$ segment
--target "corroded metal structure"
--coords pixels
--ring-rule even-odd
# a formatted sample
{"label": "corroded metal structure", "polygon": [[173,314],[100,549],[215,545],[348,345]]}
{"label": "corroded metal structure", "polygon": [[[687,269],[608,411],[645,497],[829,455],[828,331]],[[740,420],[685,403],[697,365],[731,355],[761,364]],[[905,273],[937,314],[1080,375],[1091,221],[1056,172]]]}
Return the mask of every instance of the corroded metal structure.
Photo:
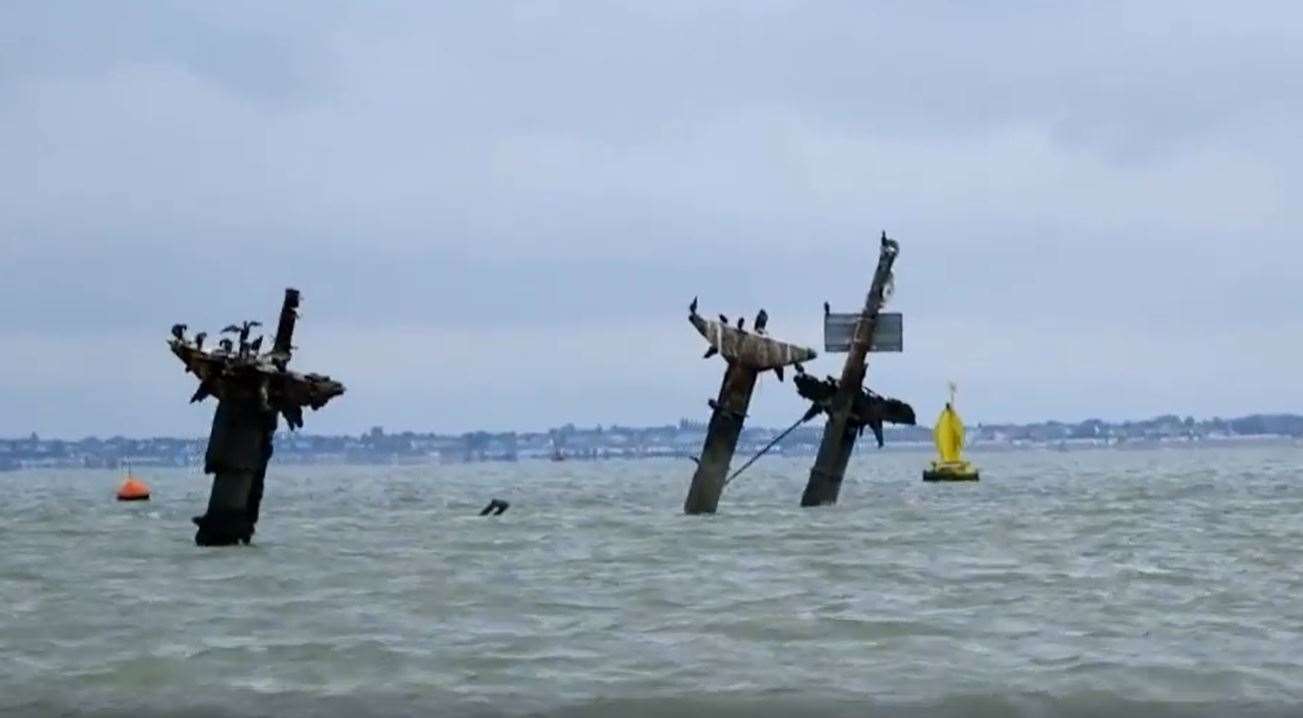
{"label": "corroded metal structure", "polygon": [[762,309],[751,332],[730,325],[723,316],[719,321],[705,319],[696,313],[697,304],[695,299],[690,308],[689,321],[709,343],[706,358],[718,354],[726,360],[727,366],[718,398],[709,402],[712,412],[704,445],[684,507],[686,514],[714,513],[727,480],[728,469],[734,454],[758,376],[763,371],[774,370],[781,380],[784,367],[790,365],[800,367],[800,363],[815,358],[816,352],[810,349],[774,340],[763,333],[768,316]]}
{"label": "corroded metal structure", "polygon": [[201,546],[248,544],[259,515],[266,469],[273,452],[272,440],[280,414],[292,430],[303,426],[303,407],[318,409],[345,391],[343,385],[327,376],[288,371],[300,292],[287,288],[272,349],[261,353],[262,337],[249,341],[250,330],[261,325],[255,321],[229,326],[222,331],[239,339],[224,338],[211,349],[204,349],[205,334],[198,334],[192,339],[185,337],[185,325],[174,325],[169,346],[187,370],[199,379],[199,387],[191,399],[192,404],[213,395],[218,400],[205,457],[204,473],[215,475],[206,513],[193,519],[198,528],[194,541]]}
{"label": "corroded metal structure", "polygon": [[[861,388],[854,396],[847,424],[855,430],[858,438],[866,427],[871,430],[879,447],[884,445],[883,427],[885,423],[904,425],[916,425],[915,413],[910,405],[900,400],[881,396],[866,388]],[[830,376],[823,380],[819,380],[808,374],[798,374],[794,381],[800,396],[812,402],[812,409],[819,413],[828,413],[832,410],[833,402],[837,394],[838,384],[836,379]]]}
{"label": "corroded metal structure", "polygon": [[840,379],[822,382],[811,377],[797,377],[797,387],[802,396],[812,401],[828,415],[818,454],[801,499],[803,507],[835,504],[856,440],[866,426],[871,427],[880,444],[882,421],[914,424],[914,411],[902,401],[885,399],[863,389],[867,366],[867,356],[873,345],[878,318],[890,287],[893,267],[899,248],[897,242],[888,238],[884,231],[881,241],[879,261],[862,311],[857,322]]}

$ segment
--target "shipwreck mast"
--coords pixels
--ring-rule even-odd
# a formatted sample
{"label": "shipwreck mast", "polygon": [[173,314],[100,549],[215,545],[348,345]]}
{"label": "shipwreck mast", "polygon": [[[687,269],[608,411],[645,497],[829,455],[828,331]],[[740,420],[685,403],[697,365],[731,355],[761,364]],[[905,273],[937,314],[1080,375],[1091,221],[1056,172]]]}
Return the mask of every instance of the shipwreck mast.
{"label": "shipwreck mast", "polygon": [[816,357],[814,350],[777,341],[765,335],[768,315],[762,309],[750,332],[745,331],[740,320],[737,327],[731,326],[721,314],[720,321],[705,319],[696,313],[697,303],[695,298],[690,307],[689,321],[710,344],[705,358],[718,354],[728,362],[717,399],[709,401],[712,412],[705,441],[684,507],[686,514],[715,513],[727,479],[728,470],[744,425],[751,398],[760,373],[772,369],[782,380],[784,366],[795,365],[800,372],[800,363]]}
{"label": "shipwreck mast", "polygon": [[203,333],[187,339],[184,325],[173,326],[169,348],[201,382],[190,402],[194,403],[214,395],[218,402],[205,455],[204,473],[215,475],[206,513],[193,519],[198,528],[194,541],[202,547],[250,543],[259,514],[266,470],[273,451],[272,441],[280,413],[292,430],[303,425],[303,406],[316,410],[345,391],[343,385],[326,376],[314,374],[301,375],[288,370],[299,301],[298,289],[286,289],[272,351],[261,353],[262,337],[249,341],[250,332],[261,323],[249,322],[229,326],[221,333],[238,336],[238,342],[227,337],[205,351]]}
{"label": "shipwreck mast", "polygon": [[[883,232],[878,263],[864,307],[853,324],[846,361],[840,378],[826,405],[827,420],[818,453],[801,500],[801,506],[809,507],[836,503],[847,466],[857,438],[866,422],[867,417],[856,417],[855,409],[867,371],[867,355],[874,347],[881,312],[892,276],[892,268],[899,250],[899,243],[888,238]],[[913,411],[909,410],[907,423],[913,424]],[[880,431],[880,419],[874,433]],[[827,336],[830,345],[834,338]],[[896,347],[882,350],[901,350]]]}

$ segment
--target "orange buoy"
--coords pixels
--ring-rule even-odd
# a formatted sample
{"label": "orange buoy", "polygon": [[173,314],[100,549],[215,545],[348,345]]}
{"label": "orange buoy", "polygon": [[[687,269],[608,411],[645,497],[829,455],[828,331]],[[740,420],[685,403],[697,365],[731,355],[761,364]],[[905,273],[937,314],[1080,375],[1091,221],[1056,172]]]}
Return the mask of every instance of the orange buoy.
{"label": "orange buoy", "polygon": [[146,501],[150,499],[150,490],[148,485],[132,476],[129,472],[126,478],[120,485],[117,491],[116,497],[118,501]]}

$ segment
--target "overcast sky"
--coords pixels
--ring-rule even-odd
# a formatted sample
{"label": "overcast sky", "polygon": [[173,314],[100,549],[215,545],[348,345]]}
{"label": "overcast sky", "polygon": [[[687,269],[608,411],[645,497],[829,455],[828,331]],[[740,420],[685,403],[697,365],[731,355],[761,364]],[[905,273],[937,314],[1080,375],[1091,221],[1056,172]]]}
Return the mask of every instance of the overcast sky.
{"label": "overcast sky", "polygon": [[[1303,410],[1303,11],[1296,3],[1026,2],[441,2],[44,2],[0,3],[0,435],[204,435],[213,406],[185,403],[195,386],[163,344],[174,321],[213,331],[237,318],[273,319],[286,285],[304,293],[295,365],[342,379],[348,394],[307,419],[307,431],[537,429],[560,424],[662,423],[706,417],[724,367],[684,319],[694,294],[707,315],[770,312],[772,335],[819,347],[823,300],[848,311],[862,304],[883,228],[901,242],[894,309],[906,313],[906,353],[872,357],[870,386],[911,402],[929,423],[955,378],[967,421],[1142,417],[1167,412],[1205,416]],[[783,425],[803,411],[792,386],[764,377],[753,406],[753,423]],[[837,374],[842,355],[821,356],[809,370]]]}

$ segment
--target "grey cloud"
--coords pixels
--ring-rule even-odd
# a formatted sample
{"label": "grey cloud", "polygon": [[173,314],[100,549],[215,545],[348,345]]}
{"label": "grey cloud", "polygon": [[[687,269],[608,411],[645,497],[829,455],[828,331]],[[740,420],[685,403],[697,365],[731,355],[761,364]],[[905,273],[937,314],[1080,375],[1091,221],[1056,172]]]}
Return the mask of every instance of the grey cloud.
{"label": "grey cloud", "polygon": [[[170,368],[160,348],[143,339],[182,319],[196,326],[273,312],[281,286],[303,288],[308,328],[332,338],[303,358],[350,381],[350,397],[318,425],[345,429],[422,420],[402,399],[414,394],[429,405],[468,401],[484,370],[520,336],[551,336],[584,363],[547,362],[545,382],[528,373],[494,381],[494,397],[519,396],[510,417],[461,410],[461,420],[502,427],[564,421],[662,421],[695,414],[714,380],[681,316],[690,297],[730,315],[767,306],[778,330],[816,344],[820,302],[849,307],[860,301],[881,228],[903,240],[898,304],[909,316],[909,355],[880,359],[882,388],[926,395],[955,373],[971,388],[974,418],[1136,414],[1158,408],[1228,414],[1303,401],[1273,357],[1300,349],[1293,287],[1303,255],[1294,243],[1303,220],[1289,192],[1300,180],[1300,12],[1285,2],[1250,13],[1218,3],[1094,3],[1065,8],[1043,3],[809,3],[778,0],[760,3],[11,3],[0,6],[0,244],[0,329],[31,347],[129,347],[140,370],[131,388],[114,389],[74,376],[63,393],[37,389],[30,357],[4,363],[0,379],[0,434],[71,427],[86,394],[141,402],[121,424],[143,433],[190,415],[140,385]],[[630,340],[587,343],[601,330],[649,332],[659,352],[630,352]],[[774,389],[757,408],[759,420],[785,421],[793,397]],[[1166,360],[1170,376],[1222,388],[1198,393],[1153,380]],[[973,356],[947,356],[948,336],[982,344]],[[1054,364],[1065,386],[1028,393],[1020,378],[1049,382]],[[458,368],[454,389],[430,365]],[[601,388],[602,400],[578,396],[584,381]],[[1074,326],[1091,351],[1072,351]],[[1220,351],[1198,351],[1211,332]]]}
{"label": "grey cloud", "polygon": [[264,101],[284,102],[323,92],[336,69],[331,67],[326,38],[332,21],[340,16],[337,2],[260,3],[248,2],[197,3],[169,0],[141,3],[100,3],[71,0],[52,0],[39,3],[8,4],[0,10],[0,46],[4,47],[5,62],[0,67],[0,86],[44,78],[101,77],[123,66],[144,65],[175,66],[215,84],[236,95]]}

